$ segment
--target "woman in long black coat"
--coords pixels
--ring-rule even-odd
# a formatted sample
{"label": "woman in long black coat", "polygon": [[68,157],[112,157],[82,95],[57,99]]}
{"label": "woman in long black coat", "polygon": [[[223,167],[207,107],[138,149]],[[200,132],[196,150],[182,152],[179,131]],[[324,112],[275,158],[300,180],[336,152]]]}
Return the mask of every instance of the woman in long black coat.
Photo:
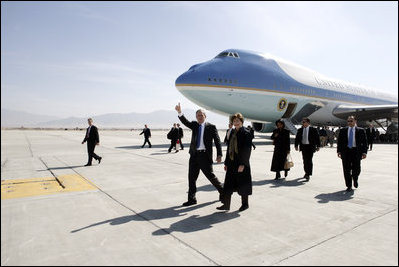
{"label": "woman in long black coat", "polygon": [[231,118],[234,125],[235,129],[231,131],[230,135],[228,139],[226,157],[224,164],[224,166],[226,173],[223,190],[223,205],[216,209],[223,210],[230,210],[231,196],[233,192],[237,192],[241,196],[242,204],[239,211],[243,211],[249,207],[248,200],[248,196],[252,194],[252,181],[250,165],[250,160],[252,141],[252,136],[248,129],[243,126],[244,119],[241,113],[236,113]]}
{"label": "woman in long black coat", "polygon": [[271,167],[271,171],[276,172],[275,180],[281,178],[280,171],[285,170],[285,178],[288,174],[289,169],[284,169],[284,165],[287,158],[287,156],[290,152],[290,133],[288,130],[284,129],[285,125],[284,121],[280,120],[276,121],[277,128],[273,132],[271,138],[273,141],[274,146],[274,150]]}

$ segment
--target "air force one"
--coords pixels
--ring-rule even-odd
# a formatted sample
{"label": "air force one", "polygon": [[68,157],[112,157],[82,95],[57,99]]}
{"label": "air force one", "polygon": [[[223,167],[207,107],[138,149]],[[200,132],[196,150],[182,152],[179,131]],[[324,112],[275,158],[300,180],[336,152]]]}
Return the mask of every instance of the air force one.
{"label": "air force one", "polygon": [[382,120],[397,128],[398,110],[397,96],[387,94],[374,91],[361,86],[329,78],[314,71],[271,55],[236,49],[230,49],[222,52],[212,59],[208,61],[194,65],[187,71],[178,77],[175,83],[178,90],[187,98],[198,105],[220,114],[229,115],[238,112],[242,113],[246,119],[250,120],[255,130],[259,132],[271,132],[275,127],[275,120],[283,119],[291,133],[296,134],[296,127],[304,117],[309,117],[313,125],[345,126],[347,117],[352,114],[357,116],[359,126],[365,126],[372,121],[383,127]]}

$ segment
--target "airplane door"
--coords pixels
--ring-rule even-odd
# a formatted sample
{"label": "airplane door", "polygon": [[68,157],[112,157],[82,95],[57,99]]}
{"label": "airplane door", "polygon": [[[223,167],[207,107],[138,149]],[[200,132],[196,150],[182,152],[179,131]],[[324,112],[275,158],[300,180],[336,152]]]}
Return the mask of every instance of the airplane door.
{"label": "airplane door", "polygon": [[289,103],[287,107],[286,111],[282,117],[283,118],[290,118],[293,114],[297,106],[297,103]]}

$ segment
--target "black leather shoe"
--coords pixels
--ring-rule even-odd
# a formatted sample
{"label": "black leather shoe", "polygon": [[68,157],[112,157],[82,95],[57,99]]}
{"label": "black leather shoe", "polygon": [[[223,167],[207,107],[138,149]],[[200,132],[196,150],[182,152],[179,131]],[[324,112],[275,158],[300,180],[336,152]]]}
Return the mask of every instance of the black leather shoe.
{"label": "black leather shoe", "polygon": [[102,158],[102,157],[99,157],[98,162],[100,165]]}
{"label": "black leather shoe", "polygon": [[309,181],[310,177],[309,175],[305,175],[304,178],[307,180],[305,181]]}
{"label": "black leather shoe", "polygon": [[216,209],[221,210],[230,210],[230,208],[225,205],[223,205],[221,206],[216,208]]}
{"label": "black leather shoe", "polygon": [[86,166],[91,166],[91,164],[85,164],[87,165],[83,165]]}
{"label": "black leather shoe", "polygon": [[358,188],[358,181],[356,179],[354,182],[354,187],[357,188]]}
{"label": "black leather shoe", "polygon": [[239,211],[243,211],[249,208],[249,205],[242,205],[239,209]]}
{"label": "black leather shoe", "polygon": [[189,206],[197,204],[197,200],[195,199],[193,200],[189,200],[181,205],[185,206]]}
{"label": "black leather shoe", "polygon": [[353,191],[352,190],[352,188],[351,187],[347,187],[346,191],[349,192]]}

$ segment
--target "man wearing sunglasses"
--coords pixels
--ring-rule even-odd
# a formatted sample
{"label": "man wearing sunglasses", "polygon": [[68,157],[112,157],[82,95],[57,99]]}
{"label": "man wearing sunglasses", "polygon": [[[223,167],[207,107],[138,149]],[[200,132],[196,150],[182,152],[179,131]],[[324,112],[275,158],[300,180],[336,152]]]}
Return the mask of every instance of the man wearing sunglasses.
{"label": "man wearing sunglasses", "polygon": [[345,181],[348,192],[352,191],[352,180],[355,188],[358,188],[358,178],[360,174],[361,168],[361,160],[366,158],[368,148],[366,134],[364,128],[357,127],[356,123],[357,121],[354,116],[349,116],[347,120],[348,126],[340,130],[338,138],[337,152],[342,161],[343,168]]}
{"label": "man wearing sunglasses", "polygon": [[298,129],[297,134],[295,140],[295,150],[298,151],[298,145],[299,147],[299,151],[302,151],[303,160],[305,173],[304,177],[308,182],[312,174],[313,164],[312,159],[315,152],[319,151],[320,145],[320,138],[316,128],[310,126],[310,119],[306,117],[302,119],[302,128]]}

